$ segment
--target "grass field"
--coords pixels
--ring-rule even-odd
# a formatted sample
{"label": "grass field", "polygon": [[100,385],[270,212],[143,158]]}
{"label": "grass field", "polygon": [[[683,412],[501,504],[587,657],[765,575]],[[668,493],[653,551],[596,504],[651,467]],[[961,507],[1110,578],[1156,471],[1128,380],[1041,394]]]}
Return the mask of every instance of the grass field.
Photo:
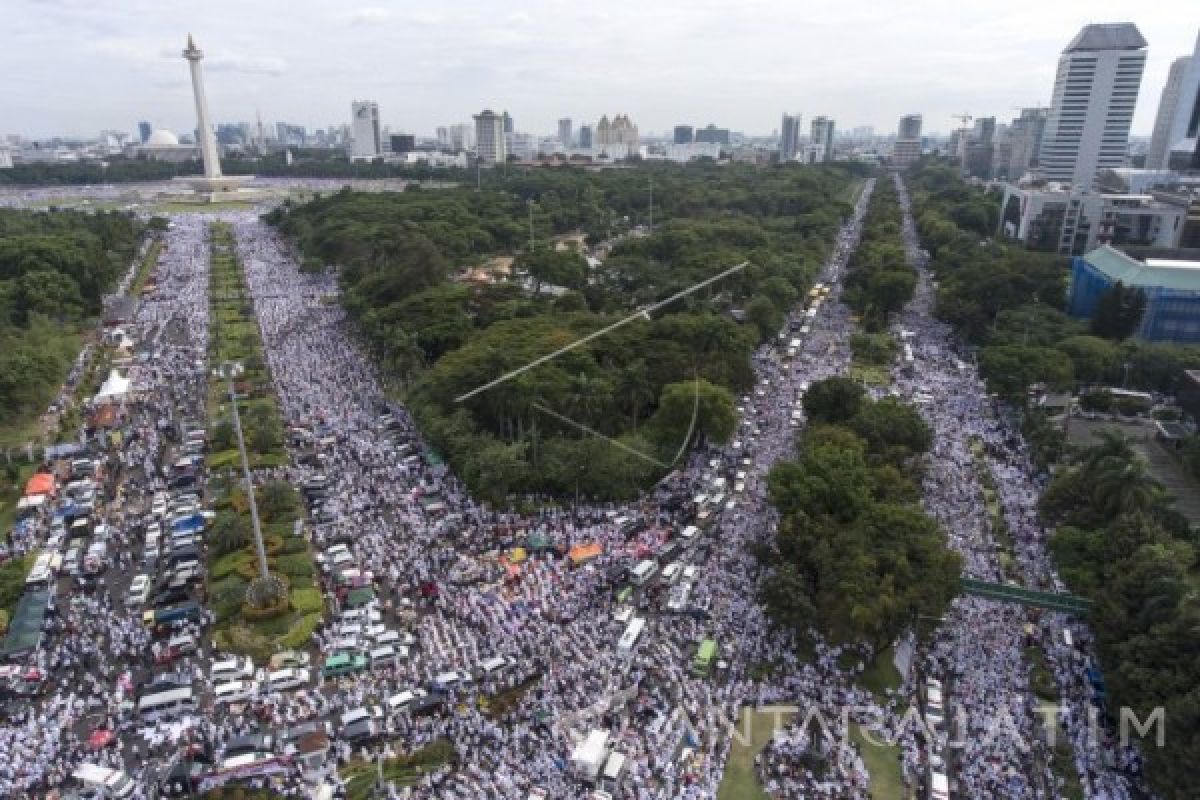
{"label": "grass field", "polygon": [[773,734],[776,716],[774,712],[758,712],[746,707],[743,711],[740,731],[746,731],[747,717],[749,717],[750,740],[748,744],[735,737],[731,748],[722,782],[717,795],[718,800],[769,800],[758,781],[754,767],[754,759],[770,740]]}
{"label": "grass field", "polygon": [[886,698],[888,690],[896,690],[902,682],[902,677],[894,665],[894,649],[891,646],[879,653],[874,662],[868,665],[860,677],[859,682],[868,689],[881,701]]}
{"label": "grass field", "polygon": [[879,742],[879,737],[874,737],[876,743],[869,742],[858,724],[850,724],[850,738],[856,744],[870,776],[870,794],[873,800],[902,800],[906,797],[899,758],[900,750],[898,745],[885,745]]}

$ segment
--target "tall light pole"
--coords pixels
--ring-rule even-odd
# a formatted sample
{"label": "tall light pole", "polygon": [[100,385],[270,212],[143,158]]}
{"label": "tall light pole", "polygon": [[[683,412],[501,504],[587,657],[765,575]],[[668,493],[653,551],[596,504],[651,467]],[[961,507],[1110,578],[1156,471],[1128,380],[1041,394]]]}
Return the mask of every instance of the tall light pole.
{"label": "tall light pole", "polygon": [[259,566],[260,578],[264,580],[269,577],[269,571],[255,495],[244,439],[233,381],[233,374],[236,365],[232,362],[227,362],[221,366],[226,379],[242,469],[249,502],[255,545]]}

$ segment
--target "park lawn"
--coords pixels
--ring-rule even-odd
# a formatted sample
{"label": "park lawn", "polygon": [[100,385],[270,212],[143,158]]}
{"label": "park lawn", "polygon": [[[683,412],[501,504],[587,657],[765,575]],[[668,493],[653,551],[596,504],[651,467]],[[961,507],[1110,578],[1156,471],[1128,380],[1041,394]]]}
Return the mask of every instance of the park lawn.
{"label": "park lawn", "polygon": [[874,694],[878,700],[882,701],[886,700],[888,690],[896,690],[902,682],[902,677],[894,665],[894,648],[890,646],[878,654],[873,662],[867,666],[859,679],[860,683]]}
{"label": "park lawn", "polygon": [[[906,797],[899,757],[901,748],[897,745],[871,744],[863,733],[859,724],[851,723],[849,732],[850,738],[856,745],[870,776],[870,796],[875,800],[902,800]],[[874,736],[875,741],[879,742],[879,736]]]}
{"label": "park lawn", "polygon": [[[754,760],[773,736],[776,716],[775,712],[760,712],[746,707],[739,722],[739,733],[746,730],[746,721],[749,716],[750,742],[746,743],[735,737],[732,743],[723,778],[718,791],[717,800],[769,800],[756,775]],[[790,720],[790,715],[784,715],[784,722]]]}
{"label": "park lawn", "polygon": [[888,367],[872,365],[860,362],[851,363],[849,375],[853,380],[875,387],[883,387],[889,385],[891,381],[890,371]]}

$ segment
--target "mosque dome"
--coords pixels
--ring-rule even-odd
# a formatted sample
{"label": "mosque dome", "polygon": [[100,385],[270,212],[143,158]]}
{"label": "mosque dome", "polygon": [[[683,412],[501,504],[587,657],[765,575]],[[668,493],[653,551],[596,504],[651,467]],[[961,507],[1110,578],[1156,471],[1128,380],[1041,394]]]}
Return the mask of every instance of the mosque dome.
{"label": "mosque dome", "polygon": [[165,129],[156,129],[150,135],[144,144],[147,147],[176,147],[180,144],[177,136],[173,133]]}

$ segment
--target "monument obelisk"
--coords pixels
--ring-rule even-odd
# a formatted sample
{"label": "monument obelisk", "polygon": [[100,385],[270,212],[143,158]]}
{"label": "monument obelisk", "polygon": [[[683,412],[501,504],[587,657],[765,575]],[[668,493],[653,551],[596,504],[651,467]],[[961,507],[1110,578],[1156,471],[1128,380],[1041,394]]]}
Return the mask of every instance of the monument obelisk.
{"label": "monument obelisk", "polygon": [[210,120],[201,64],[204,52],[197,48],[189,32],[186,47],[182,54],[189,64],[197,118],[197,133],[204,171],[203,177],[189,177],[184,179],[204,200],[212,202],[228,198],[233,199],[242,184],[253,176],[226,176],[222,174],[216,143]]}

